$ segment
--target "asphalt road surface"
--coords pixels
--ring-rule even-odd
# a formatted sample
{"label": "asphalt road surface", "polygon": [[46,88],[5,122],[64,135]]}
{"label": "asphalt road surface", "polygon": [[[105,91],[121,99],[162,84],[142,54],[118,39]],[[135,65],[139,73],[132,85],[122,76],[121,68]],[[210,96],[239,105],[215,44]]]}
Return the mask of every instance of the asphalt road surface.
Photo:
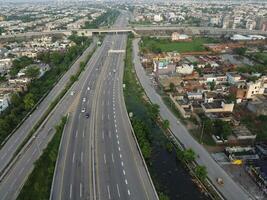
{"label": "asphalt road surface", "polygon": [[[163,119],[169,120],[170,124],[170,128],[173,133],[181,142],[187,148],[192,148],[200,156],[196,160],[198,164],[206,166],[208,173],[209,177],[213,183],[226,199],[231,200],[244,200],[251,199],[247,192],[240,188],[240,186],[231,179],[226,173],[212,158],[209,153],[205,150],[203,146],[198,143],[190,134],[187,130],[181,123],[177,121],[177,119],[166,106],[161,98],[157,93],[153,87],[151,82],[146,74],[144,69],[141,64],[140,59],[138,55],[139,50],[138,45],[138,39],[135,39],[133,42],[134,64],[137,75],[141,84],[152,103],[157,103],[160,107],[160,114]],[[224,185],[222,186],[217,184],[216,179],[217,177],[221,177],[224,181]]]}
{"label": "asphalt road surface", "polygon": [[[124,50],[126,46],[127,34],[111,34],[106,36],[100,49],[96,52],[92,58],[95,62],[94,66],[96,79],[91,78],[92,74],[88,74],[88,78],[85,82],[79,94],[79,102],[76,110],[65,132],[58,159],[51,195],[51,199],[124,199],[157,199],[157,195],[150,180],[134,140],[123,99],[122,82],[124,53],[109,53],[108,50]],[[116,22],[114,27],[124,27],[127,23],[126,15],[121,15]]]}

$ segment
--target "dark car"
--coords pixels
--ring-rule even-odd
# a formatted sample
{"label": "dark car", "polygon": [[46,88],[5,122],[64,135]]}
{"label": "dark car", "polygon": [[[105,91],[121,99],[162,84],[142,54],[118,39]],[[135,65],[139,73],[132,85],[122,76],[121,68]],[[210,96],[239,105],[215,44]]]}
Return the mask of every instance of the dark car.
{"label": "dark car", "polygon": [[86,118],[88,118],[90,117],[89,113],[86,113],[85,117],[86,115]]}

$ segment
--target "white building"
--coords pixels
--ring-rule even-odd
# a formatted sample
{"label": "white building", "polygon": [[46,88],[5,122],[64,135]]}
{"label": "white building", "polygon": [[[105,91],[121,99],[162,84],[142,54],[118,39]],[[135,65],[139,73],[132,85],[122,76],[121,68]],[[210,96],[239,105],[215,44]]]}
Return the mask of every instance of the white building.
{"label": "white building", "polygon": [[159,14],[158,15],[154,15],[154,20],[155,22],[159,22],[163,20],[162,16]]}
{"label": "white building", "polygon": [[184,34],[180,34],[177,32],[173,32],[171,36],[171,40],[173,41],[188,40],[190,37],[188,35]]}
{"label": "white building", "polygon": [[192,74],[193,70],[194,70],[194,66],[193,65],[183,64],[180,66],[176,67],[176,72],[180,74]]}
{"label": "white building", "polygon": [[9,94],[0,94],[0,113],[4,111],[9,105]]}

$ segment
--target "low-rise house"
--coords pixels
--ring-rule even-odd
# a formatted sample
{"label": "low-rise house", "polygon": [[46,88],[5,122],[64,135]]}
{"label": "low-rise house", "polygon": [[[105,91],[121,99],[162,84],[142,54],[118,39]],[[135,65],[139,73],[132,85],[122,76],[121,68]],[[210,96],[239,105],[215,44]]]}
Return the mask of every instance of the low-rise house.
{"label": "low-rise house", "polygon": [[251,140],[249,141],[253,140],[253,142],[256,138],[256,135],[251,133],[251,132],[246,126],[240,125],[239,126],[235,126],[233,129],[233,132],[237,139],[237,140],[241,141],[242,140]]}
{"label": "low-rise house", "polygon": [[232,112],[234,107],[234,103],[227,103],[223,100],[216,100],[218,101],[214,101],[210,103],[203,103],[201,104],[202,108],[205,113],[209,113],[226,112]]}
{"label": "low-rise house", "polygon": [[257,98],[252,101],[250,101],[247,103],[247,107],[249,110],[257,115],[267,115],[267,100],[266,96],[262,96],[261,94],[261,96],[257,95]]}
{"label": "low-rise house", "polygon": [[177,73],[186,75],[187,74],[192,74],[193,70],[194,70],[194,66],[192,65],[187,64],[183,64],[181,65],[176,67],[176,71]]}
{"label": "low-rise house", "polygon": [[241,75],[235,72],[227,72],[226,74],[228,83],[230,84],[234,84],[240,81],[241,79]]}

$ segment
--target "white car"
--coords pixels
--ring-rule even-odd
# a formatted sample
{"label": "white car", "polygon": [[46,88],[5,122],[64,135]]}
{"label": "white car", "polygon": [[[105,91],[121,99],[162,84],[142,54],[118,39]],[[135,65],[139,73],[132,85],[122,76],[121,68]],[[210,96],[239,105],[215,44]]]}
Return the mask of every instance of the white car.
{"label": "white car", "polygon": [[86,100],[86,98],[83,98],[82,101],[85,102]]}
{"label": "white car", "polygon": [[90,87],[87,87],[87,90],[90,90]]}
{"label": "white car", "polygon": [[76,93],[73,91],[71,91],[70,94],[72,96]]}
{"label": "white car", "polygon": [[82,108],[81,112],[84,113],[85,112],[85,108]]}

